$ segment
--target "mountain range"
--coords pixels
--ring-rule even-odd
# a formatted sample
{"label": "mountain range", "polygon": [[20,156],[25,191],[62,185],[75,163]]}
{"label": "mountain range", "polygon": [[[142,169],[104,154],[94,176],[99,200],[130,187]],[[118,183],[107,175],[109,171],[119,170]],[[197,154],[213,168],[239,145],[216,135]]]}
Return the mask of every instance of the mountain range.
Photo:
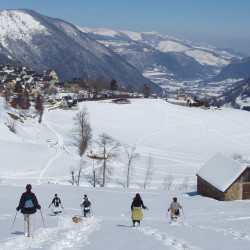
{"label": "mountain range", "polygon": [[142,75],[137,69],[111,50],[82,32],[73,25],[62,20],[44,16],[30,10],[5,10],[0,13],[0,58],[5,62],[7,58],[13,61],[21,62],[23,65],[27,65],[36,70],[43,71],[49,68],[53,68],[57,72],[59,79],[63,81],[77,77],[82,77],[86,75],[97,78],[101,76],[110,81],[115,78],[119,86],[131,85],[136,89],[141,89],[145,83],[150,85],[153,93],[161,94],[161,88]]}
{"label": "mountain range", "polygon": [[78,28],[96,40],[104,44],[106,47],[110,48],[118,54],[122,56],[139,70],[147,75],[153,70],[161,72],[161,71],[166,70],[169,74],[168,80],[176,79],[179,80],[189,80],[205,78],[216,75],[220,70],[234,60],[242,59],[245,55],[242,53],[236,51],[225,49],[219,49],[207,44],[201,43],[196,43],[186,40],[182,40],[166,35],[154,32],[142,32],[120,31],[116,31],[105,29]]}
{"label": "mountain range", "polygon": [[143,32],[117,31],[106,29],[95,29],[79,27],[79,29],[118,54],[135,67],[145,76],[163,88],[168,97],[175,96],[178,90],[184,92],[202,97],[206,97],[219,96],[228,90],[233,88],[241,83],[243,79],[247,79],[250,75],[249,70],[242,62],[246,61],[247,55],[238,51],[230,49],[222,49],[203,43],[197,43],[190,41],[178,39],[174,37],[154,32]]}
{"label": "mountain range", "polygon": [[220,96],[225,92],[236,87],[250,76],[248,64],[250,60],[247,56],[240,52],[228,49],[219,49],[207,44],[178,39],[174,37],[154,32],[117,31],[106,29],[94,29],[83,27],[77,27],[63,20],[47,17],[30,10],[5,10],[0,13],[0,59],[5,62],[9,60],[20,62],[24,65],[41,72],[51,68],[56,71],[61,81],[67,80],[77,77],[87,76],[96,78],[102,76],[108,80],[116,79],[119,86],[133,85],[134,89],[141,90],[145,83],[150,85],[153,93],[161,94],[163,90],[167,96],[171,97],[179,91],[203,97]]}
{"label": "mountain range", "polygon": [[220,96],[211,100],[211,103],[219,106],[228,105],[234,108],[239,109],[243,109],[244,107],[248,107],[248,111],[250,111],[250,77],[249,79],[245,81],[239,85],[234,88],[230,89],[224,93]]}

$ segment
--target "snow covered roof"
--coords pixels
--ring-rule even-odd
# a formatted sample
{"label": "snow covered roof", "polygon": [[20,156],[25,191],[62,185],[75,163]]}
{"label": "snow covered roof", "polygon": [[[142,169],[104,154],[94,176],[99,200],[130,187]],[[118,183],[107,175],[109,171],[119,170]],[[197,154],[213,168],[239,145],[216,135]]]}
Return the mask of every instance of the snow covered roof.
{"label": "snow covered roof", "polygon": [[219,190],[223,192],[235,181],[246,168],[247,167],[243,164],[224,155],[220,153],[218,153],[208,161],[200,170],[197,174],[200,177]]}

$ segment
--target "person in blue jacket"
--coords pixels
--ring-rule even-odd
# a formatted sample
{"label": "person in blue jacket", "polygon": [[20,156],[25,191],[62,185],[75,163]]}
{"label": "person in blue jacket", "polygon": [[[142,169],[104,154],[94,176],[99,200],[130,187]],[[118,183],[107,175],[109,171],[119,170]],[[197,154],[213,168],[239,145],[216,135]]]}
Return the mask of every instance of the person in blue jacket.
{"label": "person in blue jacket", "polygon": [[41,207],[38,203],[38,201],[36,196],[32,191],[31,193],[32,186],[29,184],[27,184],[26,187],[26,192],[21,195],[20,201],[18,206],[16,209],[18,212],[21,208],[21,212],[24,216],[24,235],[28,237],[33,237],[34,233],[34,219],[37,209],[41,209]]}

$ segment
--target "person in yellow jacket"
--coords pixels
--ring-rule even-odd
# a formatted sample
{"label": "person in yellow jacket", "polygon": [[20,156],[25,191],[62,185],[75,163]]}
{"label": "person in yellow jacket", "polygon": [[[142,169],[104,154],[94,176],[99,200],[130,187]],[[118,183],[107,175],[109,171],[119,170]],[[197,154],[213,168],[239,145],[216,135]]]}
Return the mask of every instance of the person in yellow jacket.
{"label": "person in yellow jacket", "polygon": [[143,202],[139,193],[137,193],[135,197],[134,196],[133,201],[131,205],[132,216],[131,217],[133,223],[133,227],[135,227],[135,223],[138,223],[139,226],[140,224],[141,219],[142,221],[143,215],[141,207],[144,209],[149,209],[145,206],[144,206]]}

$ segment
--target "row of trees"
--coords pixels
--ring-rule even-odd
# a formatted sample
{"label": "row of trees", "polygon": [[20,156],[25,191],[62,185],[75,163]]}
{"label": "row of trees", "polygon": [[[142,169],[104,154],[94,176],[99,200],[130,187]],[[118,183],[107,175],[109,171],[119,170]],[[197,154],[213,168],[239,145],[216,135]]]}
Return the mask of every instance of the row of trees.
{"label": "row of trees", "polygon": [[[109,181],[113,173],[113,169],[111,163],[117,159],[122,147],[124,151],[126,156],[125,172],[126,176],[126,187],[129,188],[131,177],[133,173],[133,162],[140,156],[136,151],[136,146],[123,145],[117,140],[105,133],[100,134],[94,142],[92,140],[92,130],[89,121],[89,115],[88,111],[86,107],[85,107],[77,113],[73,119],[74,125],[72,133],[76,141],[76,145],[77,145],[79,149],[79,154],[81,158],[86,152],[87,148],[91,145],[93,149],[90,152],[87,156],[93,160],[93,168],[92,173],[93,185],[96,186],[96,178],[101,181],[101,186],[104,187],[107,181]],[[149,157],[148,164],[146,171],[146,176],[143,187],[146,188],[147,184],[150,182],[153,171],[152,157]],[[77,170],[71,168],[72,184],[76,183],[75,178],[76,171],[77,173],[78,179],[77,183],[79,184],[79,177],[86,162],[86,160],[84,164],[79,164]],[[101,162],[101,165],[98,169],[97,174],[94,165],[94,161]]]}
{"label": "row of trees", "polygon": [[[87,157],[91,158],[93,161],[91,180],[93,186],[95,187],[97,182],[103,187],[105,186],[106,182],[111,180],[113,172],[112,162],[118,159],[121,151],[124,153],[126,161],[124,164],[124,170],[126,178],[126,188],[130,188],[130,184],[134,170],[133,162],[141,156],[136,151],[136,146],[123,145],[117,140],[105,133],[100,134],[95,141],[92,141],[92,130],[89,121],[89,114],[87,108],[85,107],[77,113],[73,119],[74,122],[73,133],[77,145],[79,149],[79,153],[80,157],[84,157],[88,148],[93,148],[87,153]],[[76,167],[72,166],[70,171],[72,178],[72,184],[76,184],[79,185],[82,172],[87,169],[87,161],[82,158]],[[145,171],[145,177],[142,186],[145,190],[151,181],[155,171],[152,157],[149,155],[147,159]],[[173,182],[173,176],[170,174],[163,179],[163,187],[167,190],[171,189]],[[187,190],[190,185],[188,176],[186,177],[180,185],[179,183],[178,189]],[[98,162],[98,167],[96,170],[94,162]]]}

